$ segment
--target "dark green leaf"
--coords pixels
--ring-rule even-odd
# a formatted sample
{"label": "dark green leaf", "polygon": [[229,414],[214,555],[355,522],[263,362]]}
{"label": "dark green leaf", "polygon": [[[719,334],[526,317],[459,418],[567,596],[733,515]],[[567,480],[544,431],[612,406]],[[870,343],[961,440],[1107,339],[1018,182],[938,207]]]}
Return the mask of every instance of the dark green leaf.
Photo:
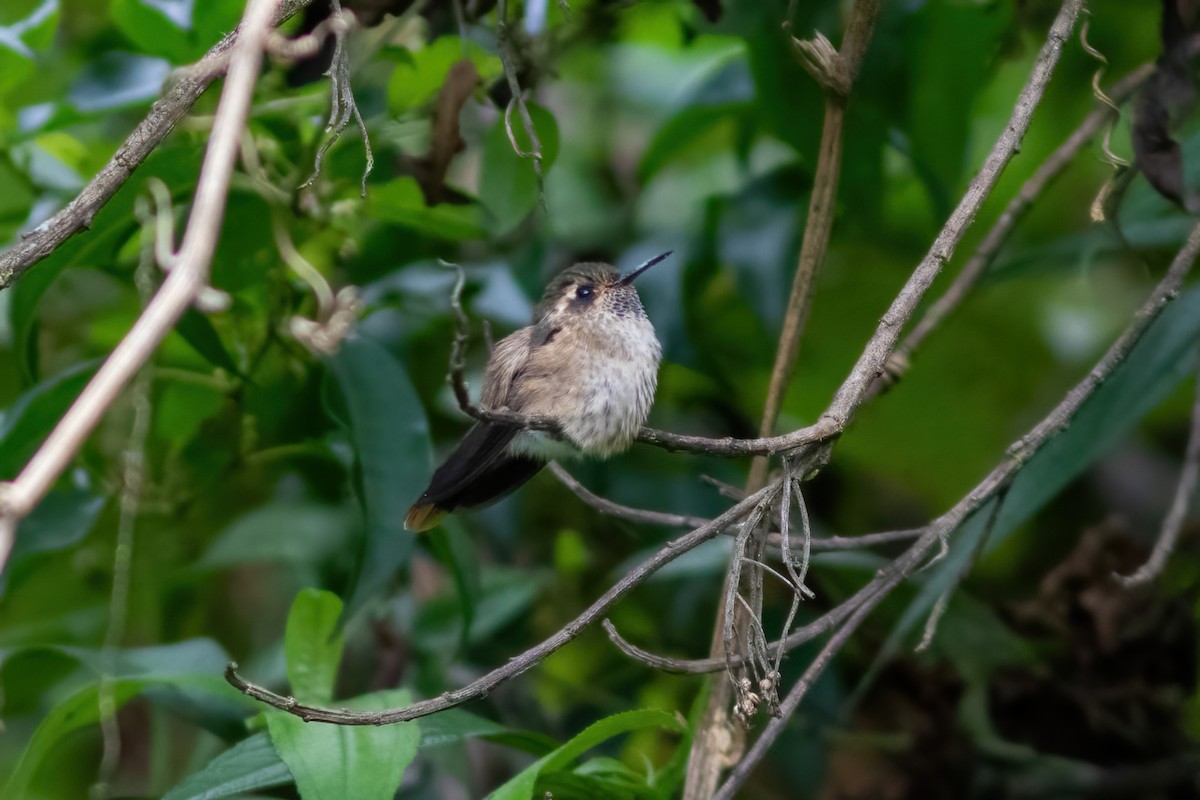
{"label": "dark green leaf", "polygon": [[241,795],[263,789],[287,785],[293,782],[292,774],[275,750],[267,733],[259,733],[240,742],[216,757],[200,770],[190,775],[182,782],[163,796],[163,800],[214,800]]}
{"label": "dark green leaf", "polygon": [[7,479],[15,476],[33,454],[77,397],[97,367],[96,362],[85,362],[46,380],[23,393],[14,404],[0,414],[0,479]]}
{"label": "dark green leaf", "polygon": [[347,618],[382,593],[408,559],[414,544],[414,535],[402,528],[408,505],[421,493],[430,474],[431,450],[425,411],[403,367],[382,346],[362,337],[350,337],[327,363],[344,403],[345,418],[341,420],[353,443],[359,472],[359,486],[366,524],[366,539],[363,557],[346,609]]}
{"label": "dark green leaf", "polygon": [[664,711],[647,709],[620,713],[601,720],[591,725],[552,753],[538,760],[502,786],[488,797],[492,800],[527,800],[533,796],[539,776],[544,773],[565,770],[581,755],[596,746],[618,735],[642,728],[652,727],[681,732],[685,729],[679,718]]}
{"label": "dark green leaf", "polygon": [[281,562],[299,564],[318,564],[346,546],[351,529],[351,521],[346,511],[339,507],[311,503],[277,502],[256,508],[234,522],[215,539],[197,564],[201,568],[220,568],[258,562]]}
{"label": "dark green leaf", "polygon": [[4,593],[12,576],[19,574],[27,565],[27,561],[38,554],[62,550],[80,541],[92,528],[104,505],[104,497],[79,488],[66,487],[53,490],[41,501],[31,514],[19,523],[17,536],[4,571],[0,576],[0,596]]}
{"label": "dark green leaf", "polygon": [[[1107,381],[1085,402],[1069,426],[1045,445],[1022,466],[1005,496],[987,543],[988,549],[996,547],[1069,483],[1117,443],[1185,378],[1193,375],[1200,358],[1200,288],[1194,288],[1180,295],[1154,322]],[[878,653],[871,675],[897,651],[915,627],[927,616],[937,599],[957,582],[986,528],[986,522],[997,500],[992,500],[966,519],[952,535],[951,553],[934,568]],[[857,690],[861,694],[870,680],[870,675]]]}
{"label": "dark green leaf", "polygon": [[176,326],[176,330],[191,347],[212,365],[225,370],[232,375],[245,380],[247,379],[229,353],[212,323],[205,315],[193,308],[189,308],[180,319]]}
{"label": "dark green leaf", "polygon": [[[480,187],[480,201],[488,212],[488,229],[494,236],[501,236],[515,228],[539,203],[537,178],[532,158],[518,155],[509,138],[504,118],[496,122],[488,132],[484,142],[483,155],[483,169]],[[547,174],[557,157],[560,135],[554,116],[540,106],[529,104],[528,108],[542,147],[542,165],[543,175]],[[515,110],[511,116],[513,134],[522,153],[532,153],[532,145],[518,114]]]}

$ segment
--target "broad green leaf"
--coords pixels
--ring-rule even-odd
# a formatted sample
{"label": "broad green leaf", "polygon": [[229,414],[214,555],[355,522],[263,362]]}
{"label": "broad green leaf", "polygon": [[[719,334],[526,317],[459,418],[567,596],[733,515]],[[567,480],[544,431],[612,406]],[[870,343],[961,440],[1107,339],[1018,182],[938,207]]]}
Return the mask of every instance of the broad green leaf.
{"label": "broad green leaf", "polygon": [[0,26],[0,92],[17,85],[33,74],[35,70],[35,51],[49,46],[58,25],[59,13],[59,0],[43,0],[24,18],[6,26]]}
{"label": "broad green leaf", "polygon": [[110,0],[110,14],[118,29],[144,53],[165,58],[176,63],[182,63],[193,59],[198,55],[196,46],[189,32],[191,25],[191,3],[178,0],[158,0],[154,3],[143,0]]}
{"label": "broad green leaf", "polygon": [[753,113],[754,85],[744,53],[739,52],[714,62],[710,73],[691,90],[685,100],[679,104],[679,110],[659,127],[644,153],[638,166],[638,177],[646,183],[665,165],[689,152],[692,146],[723,121],[735,119],[744,124],[744,119]]}
{"label": "broad green leaf", "polygon": [[332,593],[316,589],[307,589],[300,592],[294,601],[287,621],[284,644],[288,674],[293,696],[305,703],[322,704],[331,700],[345,638],[337,628],[342,609],[342,601]]}
{"label": "broad green leaf", "polygon": [[317,564],[346,546],[352,523],[346,510],[340,507],[301,502],[275,502],[250,511],[226,528],[213,542],[197,564],[201,568],[219,568],[259,562],[284,562],[300,564]]}
{"label": "broad green leaf", "polygon": [[[25,797],[31,781],[60,741],[70,733],[100,722],[99,684],[92,684],[76,692],[54,707],[39,725],[21,755],[13,771],[0,794],[4,797]],[[225,698],[237,693],[217,674],[186,674],[169,677],[134,677],[118,678],[111,683],[114,708],[119,708],[135,696],[153,688],[173,686],[206,693],[215,698]]]}
{"label": "broad green leaf", "polygon": [[339,352],[326,361],[343,403],[344,415],[338,421],[346,428],[355,451],[359,490],[365,518],[366,538],[362,561],[345,611],[347,619],[369,601],[379,596],[410,556],[415,541],[413,533],[403,530],[403,521],[410,503],[421,493],[431,472],[431,449],[427,422],[422,405],[404,369],[388,351],[369,339],[353,336],[344,342]]}
{"label": "broad green leaf", "polygon": [[243,795],[258,790],[287,785],[293,782],[292,774],[276,752],[267,733],[260,733],[243,740],[218,756],[164,795],[162,800],[212,800]]}
{"label": "broad green leaf", "polygon": [[[70,733],[99,722],[99,685],[91,685],[73,694],[52,709],[39,725],[23,751],[13,771],[0,794],[6,797],[26,797],[29,784],[38,769],[57,743]],[[147,685],[145,680],[127,679],[113,682],[112,695],[115,708],[119,708]]]}
{"label": "broad green leaf", "polygon": [[200,355],[212,365],[222,369],[239,378],[247,379],[226,348],[219,334],[209,318],[194,308],[189,308],[180,319],[176,326],[176,332]]}
{"label": "broad green leaf", "polygon": [[437,95],[454,63],[465,58],[471,61],[485,84],[497,78],[503,71],[498,57],[487,53],[475,42],[463,40],[456,36],[442,36],[423,48],[409,54],[407,59],[397,65],[388,83],[388,101],[390,110],[396,114],[403,114],[427,103]]}
{"label": "broad green leaf", "polygon": [[[537,179],[533,158],[518,155],[508,137],[505,121],[502,117],[496,121],[486,135],[483,150],[483,168],[480,186],[480,200],[488,213],[488,227],[493,236],[502,236],[517,226],[539,203]],[[542,149],[542,169],[544,175],[548,173],[557,157],[560,141],[559,129],[553,115],[539,105],[528,104],[530,115]],[[532,152],[532,144],[518,113],[514,111],[511,117],[513,135],[522,152],[527,154]]]}
{"label": "broad green leaf", "polygon": [[20,396],[12,406],[0,412],[0,480],[12,479],[18,473],[78,396],[96,368],[96,362],[87,362],[76,366],[33,387]]}
{"label": "broad green leaf", "polygon": [[596,746],[618,735],[639,729],[651,727],[680,732],[684,731],[685,727],[678,717],[661,710],[646,709],[619,713],[596,722],[550,754],[540,759],[503,785],[489,796],[490,800],[528,800],[533,797],[539,777],[543,774],[565,770],[581,755]]}
{"label": "broad green leaf", "polygon": [[[420,741],[420,730],[416,721],[382,726],[346,726],[304,721],[290,714],[272,709],[267,712],[267,725],[274,748],[294,776],[298,791],[305,800],[391,800],[400,786],[405,770],[415,757]],[[357,710],[377,710],[402,706],[412,702],[408,690],[400,689],[355,698],[348,706]]]}
{"label": "broad green leaf", "polygon": [[38,505],[33,512],[19,523],[17,535],[4,572],[0,574],[0,596],[7,590],[10,579],[21,572],[36,555],[64,549],[80,541],[92,528],[104,505],[105,497],[73,486],[52,490]]}
{"label": "broad green leaf", "polygon": [[[278,755],[266,731],[246,738],[215,758],[199,771],[191,775],[164,796],[163,800],[216,800],[262,789],[286,785],[293,782],[292,773]],[[512,746],[528,746],[527,742],[516,739],[520,734],[491,721],[459,709],[453,709],[420,719],[420,748],[435,747],[474,738],[485,738]],[[539,755],[554,747],[535,748]]]}
{"label": "broad green leaf", "polygon": [[419,185],[412,177],[400,177],[379,186],[373,186],[370,193],[369,202],[374,216],[385,221],[392,222],[433,238],[457,241],[482,238],[484,234],[480,210],[476,205],[457,205],[443,204],[433,207],[427,206]]}
{"label": "broad green leaf", "polygon": [[913,160],[922,176],[933,199],[937,218],[945,217],[957,196],[971,140],[973,102],[989,74],[992,58],[1000,47],[1000,36],[1011,22],[1011,10],[1004,4],[964,4],[941,0],[925,4],[914,21],[918,35],[909,38],[912,87],[907,122]]}

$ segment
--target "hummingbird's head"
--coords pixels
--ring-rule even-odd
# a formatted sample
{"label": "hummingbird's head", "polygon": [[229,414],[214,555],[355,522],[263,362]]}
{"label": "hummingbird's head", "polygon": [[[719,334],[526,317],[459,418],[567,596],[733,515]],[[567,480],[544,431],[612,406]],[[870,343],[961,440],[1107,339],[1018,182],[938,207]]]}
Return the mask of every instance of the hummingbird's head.
{"label": "hummingbird's head", "polygon": [[670,255],[670,250],[651,259],[624,276],[613,265],[597,262],[585,262],[573,265],[559,274],[548,284],[541,301],[535,309],[534,317],[536,322],[552,319],[568,322],[573,318],[609,314],[621,317],[628,315],[644,316],[644,311],[633,281],[641,274]]}

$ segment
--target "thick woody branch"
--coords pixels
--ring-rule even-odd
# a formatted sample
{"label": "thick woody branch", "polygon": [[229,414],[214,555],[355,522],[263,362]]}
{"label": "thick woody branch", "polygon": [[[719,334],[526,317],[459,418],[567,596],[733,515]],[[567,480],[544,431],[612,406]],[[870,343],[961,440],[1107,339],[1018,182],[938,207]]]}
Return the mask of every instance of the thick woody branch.
{"label": "thick woody branch", "polygon": [[1040,52],[1029,80],[1017,100],[1010,120],[960,202],[943,227],[929,250],[884,314],[858,360],[826,409],[814,424],[783,435],[753,439],[713,438],[673,434],[645,428],[639,433],[638,441],[671,450],[718,456],[773,455],[836,439],[847,427],[878,377],[882,374],[899,338],[899,332],[908,322],[994,187],[1004,168],[1017,152],[1060,56],[1063,44],[1068,39],[1083,0],[1067,0],[1051,28],[1047,41]]}
{"label": "thick woody branch", "polygon": [[[766,438],[774,428],[791,377],[800,341],[807,320],[816,273],[825,259],[833,222],[842,155],[846,101],[873,33],[882,0],[857,0],[843,38],[841,53],[835,50],[827,39],[819,33],[810,43],[791,39],[801,62],[826,90],[825,114],[820,148],[799,257],[770,380],[759,433]],[[722,759],[715,757],[728,737],[724,729],[729,727],[726,715],[733,693],[729,684],[718,682],[708,700],[708,708],[697,732],[689,758],[684,795],[687,799],[710,796],[720,773]],[[727,579],[722,606],[718,610],[709,654],[716,658],[724,651],[727,660],[731,657],[729,637],[734,609],[728,606],[729,597],[736,594],[741,571],[741,563],[732,566]],[[759,455],[752,464],[746,487],[750,492],[765,484],[768,467],[766,457]],[[741,559],[741,553],[735,550],[734,559]]]}
{"label": "thick woody branch", "polygon": [[[220,40],[196,65],[186,69],[165,95],[153,105],[149,113],[137,126],[104,167],[67,206],[35,229],[23,235],[22,240],[0,255],[0,290],[8,287],[28,269],[51,253],[70,237],[90,227],[96,214],[131,176],[136,169],[166,137],[213,81],[223,73],[241,31],[241,27]],[[281,24],[309,4],[313,0],[283,0],[273,15],[273,25]]]}
{"label": "thick woody branch", "polygon": [[448,709],[485,696],[498,685],[527,671],[580,635],[585,629],[599,620],[620,600],[659,569],[700,544],[720,534],[752,510],[775,487],[769,487],[749,496],[715,519],[669,543],[626,575],[576,618],[546,640],[464,687],[406,707],[376,712],[354,712],[342,709],[323,708],[301,705],[292,698],[280,695],[248,682],[237,673],[237,664],[230,664],[226,671],[226,680],[240,691],[255,699],[309,721],[328,722],[347,725],[378,725],[407,721]]}
{"label": "thick woody branch", "polygon": [[220,231],[228,189],[253,95],[264,48],[279,4],[276,0],[251,0],[240,28],[240,35],[231,48],[228,75],[220,100],[184,239],[164,283],[132,328],[109,357],[14,482],[0,486],[0,569],[11,551],[17,521],[28,514],[58,478],[129,381],[148,360],[175,323],[207,286],[209,269]]}
{"label": "thick woody branch", "polygon": [[[912,573],[931,551],[955,531],[968,517],[1004,493],[1026,462],[1058,434],[1069,426],[1082,406],[1126,359],[1153,322],[1179,293],[1200,252],[1200,225],[1196,225],[1157,288],[1135,314],[1131,323],[1095,366],[1038,425],[1008,448],[1005,459],[953,508],[929,525],[919,539],[894,562],[841,607],[851,607],[845,627],[855,627],[901,579]],[[752,748],[737,766],[717,796],[731,798],[783,729],[814,681],[846,639],[840,634],[830,641],[799,682],[790,690],[781,707],[782,715],[770,722]]]}

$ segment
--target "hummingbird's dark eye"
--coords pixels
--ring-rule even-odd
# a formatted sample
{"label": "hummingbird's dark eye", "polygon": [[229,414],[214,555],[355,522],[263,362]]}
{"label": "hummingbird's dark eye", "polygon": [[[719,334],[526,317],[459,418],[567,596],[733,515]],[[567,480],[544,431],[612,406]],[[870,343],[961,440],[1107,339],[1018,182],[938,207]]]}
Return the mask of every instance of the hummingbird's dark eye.
{"label": "hummingbird's dark eye", "polygon": [[587,285],[577,287],[575,294],[578,299],[590,299],[594,294],[594,287]]}

